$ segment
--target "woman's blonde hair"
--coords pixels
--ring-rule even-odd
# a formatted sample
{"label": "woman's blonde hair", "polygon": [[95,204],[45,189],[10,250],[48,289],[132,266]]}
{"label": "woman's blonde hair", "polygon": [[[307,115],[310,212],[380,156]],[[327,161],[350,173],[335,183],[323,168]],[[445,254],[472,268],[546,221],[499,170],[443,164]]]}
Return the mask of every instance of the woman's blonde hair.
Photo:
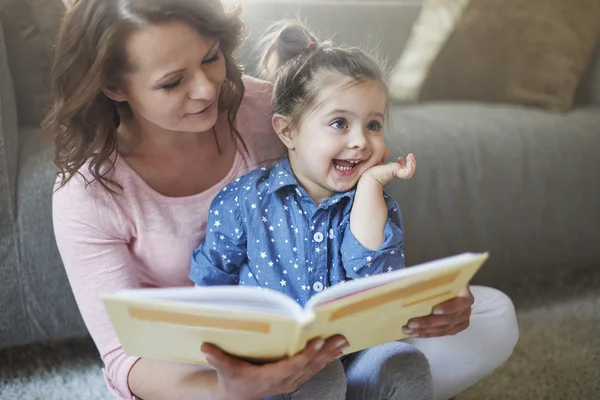
{"label": "woman's blonde hair", "polygon": [[106,189],[112,191],[120,186],[105,175],[114,166],[110,156],[117,150],[117,129],[120,123],[118,105],[104,94],[102,88],[122,88],[124,75],[133,69],[125,51],[126,40],[133,32],[146,26],[178,21],[186,23],[204,36],[218,39],[226,64],[226,78],[219,97],[219,111],[227,111],[227,116],[232,133],[241,141],[241,136],[233,124],[244,94],[241,66],[235,61],[234,54],[241,41],[243,29],[239,8],[225,10],[219,0],[74,0],[68,8],[60,27],[51,76],[53,103],[43,122],[43,133],[54,142],[56,147],[54,163],[59,168],[60,186],[65,184],[87,163],[93,181],[97,181]]}

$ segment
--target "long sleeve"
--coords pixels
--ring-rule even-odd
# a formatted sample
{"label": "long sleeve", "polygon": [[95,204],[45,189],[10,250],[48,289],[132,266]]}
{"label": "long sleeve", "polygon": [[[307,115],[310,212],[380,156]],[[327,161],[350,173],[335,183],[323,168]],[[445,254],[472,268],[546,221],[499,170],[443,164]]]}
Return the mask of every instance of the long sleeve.
{"label": "long sleeve", "polygon": [[356,238],[352,233],[349,224],[349,219],[343,232],[343,236],[341,246],[342,262],[347,278],[354,279],[380,273],[399,269],[404,267],[403,234],[403,226],[401,213],[397,204],[393,199],[386,194],[384,194],[386,205],[388,212],[388,218],[384,230],[384,241],[380,248],[374,251],[365,248]]}
{"label": "long sleeve", "polygon": [[239,274],[242,263],[247,259],[246,232],[242,211],[236,194],[239,183],[234,183],[220,192],[212,203],[208,218],[208,225],[205,240],[200,246],[193,251],[190,272],[190,278],[197,286],[226,285],[235,285],[239,283]]}
{"label": "long sleeve", "polygon": [[114,292],[119,290],[139,287],[133,261],[124,238],[122,217],[112,201],[110,195],[99,190],[97,185],[91,185],[86,189],[83,183],[76,181],[80,177],[74,177],[69,184],[55,192],[53,199],[53,223],[57,244],[78,306],[88,329],[98,348],[105,365],[105,378],[109,387],[122,399],[133,399],[127,380],[129,372],[138,358],[127,356],[124,352],[110,322],[100,298],[100,294]]}

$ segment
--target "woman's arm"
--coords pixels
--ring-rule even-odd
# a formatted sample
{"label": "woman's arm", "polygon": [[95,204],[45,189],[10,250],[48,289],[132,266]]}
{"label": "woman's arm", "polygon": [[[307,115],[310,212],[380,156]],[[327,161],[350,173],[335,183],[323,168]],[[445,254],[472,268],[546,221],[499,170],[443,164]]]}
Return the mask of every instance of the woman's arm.
{"label": "woman's arm", "polygon": [[212,370],[181,364],[170,363],[127,356],[124,352],[102,304],[99,294],[139,287],[135,266],[127,247],[126,230],[118,208],[109,194],[101,191],[93,184],[86,189],[78,177],[74,177],[67,185],[56,192],[53,198],[53,218],[55,235],[61,256],[76,300],[87,327],[96,344],[105,365],[106,384],[122,399],[133,399],[134,395],[145,400],[162,399],[218,399],[217,374]]}

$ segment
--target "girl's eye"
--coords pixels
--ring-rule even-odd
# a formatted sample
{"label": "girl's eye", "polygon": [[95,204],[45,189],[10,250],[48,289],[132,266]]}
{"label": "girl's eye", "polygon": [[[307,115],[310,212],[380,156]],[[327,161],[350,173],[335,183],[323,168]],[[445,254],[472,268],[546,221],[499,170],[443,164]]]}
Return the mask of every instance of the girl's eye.
{"label": "girl's eye", "polygon": [[163,85],[162,88],[163,89],[168,92],[169,91],[171,91],[177,88],[181,84],[182,78],[181,78],[177,80],[177,81]]}
{"label": "girl's eye", "polygon": [[377,121],[373,121],[368,124],[367,129],[370,130],[374,131],[378,131],[382,130],[382,128],[381,124]]}
{"label": "girl's eye", "polygon": [[329,125],[335,129],[342,130],[347,128],[348,126],[347,122],[346,121],[342,119],[339,119],[334,121]]}

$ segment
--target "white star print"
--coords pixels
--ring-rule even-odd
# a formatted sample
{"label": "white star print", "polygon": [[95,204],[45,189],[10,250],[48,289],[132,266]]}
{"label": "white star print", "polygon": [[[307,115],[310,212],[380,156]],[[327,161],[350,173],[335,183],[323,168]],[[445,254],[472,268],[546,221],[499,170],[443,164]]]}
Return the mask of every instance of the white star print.
{"label": "white star print", "polygon": [[312,272],[313,270],[312,266],[311,268],[310,266],[308,269],[308,272]]}
{"label": "white star print", "polygon": [[280,284],[283,288],[284,285],[285,287],[287,282],[285,280],[281,280],[280,283]]}
{"label": "white star print", "polygon": [[297,228],[295,228],[295,233],[299,233],[299,229]]}
{"label": "white star print", "polygon": [[274,264],[272,261],[268,263],[268,264],[271,268]]}
{"label": "white star print", "polygon": [[254,275],[250,272],[248,274],[249,279],[250,278]]}
{"label": "white star print", "polygon": [[388,272],[392,272],[393,270],[393,269],[390,265],[387,270]]}
{"label": "white star print", "polygon": [[269,226],[269,230],[272,231],[274,230],[274,227],[273,226]]}
{"label": "white star print", "polygon": [[264,259],[265,258],[267,257],[266,252],[261,252],[260,255],[260,257]]}
{"label": "white star print", "polygon": [[252,209],[256,209],[257,205],[256,207],[256,204],[252,204],[251,207]]}
{"label": "white star print", "polygon": [[306,285],[303,285],[301,286],[302,290],[306,290]]}
{"label": "white star print", "polygon": [[320,248],[316,248],[315,252],[316,251],[318,253],[320,253],[321,249]]}
{"label": "white star print", "polygon": [[215,221],[214,225],[215,227],[219,227],[221,225],[220,221]]}
{"label": "white star print", "polygon": [[298,269],[299,265],[295,263],[294,263],[293,267],[296,269]]}
{"label": "white star print", "polygon": [[372,257],[369,256],[365,259],[369,262],[372,261]]}
{"label": "white star print", "polygon": [[266,217],[263,216],[262,218],[262,222],[265,223],[268,221]]}
{"label": "white star print", "polygon": [[391,254],[395,254],[395,250],[391,250],[390,253]]}
{"label": "white star print", "polygon": [[219,215],[219,211],[217,209],[216,211],[215,209],[214,214],[218,216]]}
{"label": "white star print", "polygon": [[285,206],[283,206],[284,210],[288,211],[286,210],[288,210],[288,206],[283,205]]}
{"label": "white star print", "polygon": [[315,226],[313,225],[311,225],[310,228],[311,230],[315,230]]}
{"label": "white star print", "polygon": [[294,246],[292,250],[294,251],[292,252],[296,252],[299,250],[295,247]]}
{"label": "white star print", "polygon": [[235,232],[236,234],[239,233],[239,229],[237,228],[235,228]]}
{"label": "white star print", "polygon": [[222,234],[220,237],[220,240],[224,240],[225,238]]}

